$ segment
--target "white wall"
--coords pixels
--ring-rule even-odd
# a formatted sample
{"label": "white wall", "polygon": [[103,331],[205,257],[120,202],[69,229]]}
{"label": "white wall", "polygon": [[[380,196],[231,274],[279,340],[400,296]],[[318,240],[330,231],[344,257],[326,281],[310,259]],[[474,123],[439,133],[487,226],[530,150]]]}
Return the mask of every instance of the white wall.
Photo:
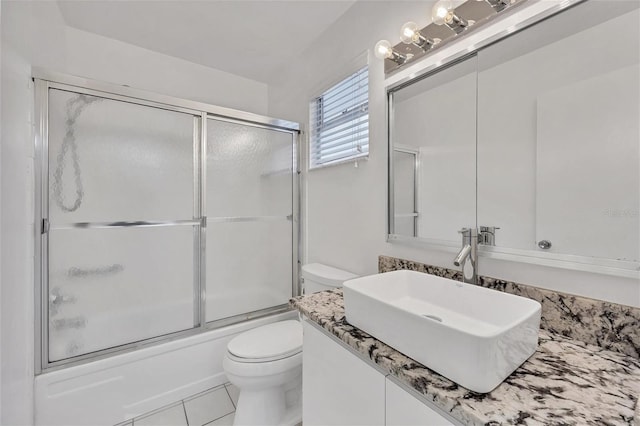
{"label": "white wall", "polygon": [[[362,274],[371,274],[377,272],[377,256],[381,254],[394,256],[452,268],[453,253],[422,249],[406,245],[385,242],[386,224],[387,150],[385,102],[385,86],[432,65],[486,37],[559,3],[554,1],[544,1],[525,6],[512,16],[477,32],[385,80],[382,62],[372,57],[370,61],[370,160],[361,161],[358,168],[348,164],[305,172],[303,179],[304,202],[303,207],[305,261],[326,263]],[[397,42],[400,25],[409,20],[417,20],[419,25],[426,25],[426,18],[432,2],[389,2],[359,1],[308,49],[299,59],[282,70],[269,87],[269,114],[304,123],[308,122],[308,100],[315,94],[352,70],[348,64],[383,38]],[[626,304],[640,306],[640,286],[637,280],[482,258],[478,269],[481,274],[513,280],[538,286]]]}
{"label": "white wall", "polygon": [[33,263],[34,228],[33,223],[33,90],[31,80],[31,67],[37,66],[74,75],[90,78],[257,113],[265,113],[267,106],[267,88],[265,84],[232,75],[103,37],[66,27],[54,2],[1,1],[2,32],[1,67],[2,89],[1,143],[2,155],[0,169],[2,215],[0,228],[2,257],[1,268],[1,337],[0,348],[2,385],[0,405],[2,409],[0,423],[15,425],[33,423],[34,324]]}

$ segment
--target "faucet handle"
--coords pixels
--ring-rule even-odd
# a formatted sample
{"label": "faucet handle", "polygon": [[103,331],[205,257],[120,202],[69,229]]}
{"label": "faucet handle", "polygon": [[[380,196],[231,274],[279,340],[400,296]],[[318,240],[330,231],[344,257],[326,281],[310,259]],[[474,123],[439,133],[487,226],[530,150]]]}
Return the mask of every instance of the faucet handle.
{"label": "faucet handle", "polygon": [[466,236],[470,234],[471,229],[466,227],[459,230],[458,233],[463,235]]}
{"label": "faucet handle", "polygon": [[479,228],[480,232],[486,232],[495,233],[495,230],[501,229],[500,227],[490,226],[480,226]]}

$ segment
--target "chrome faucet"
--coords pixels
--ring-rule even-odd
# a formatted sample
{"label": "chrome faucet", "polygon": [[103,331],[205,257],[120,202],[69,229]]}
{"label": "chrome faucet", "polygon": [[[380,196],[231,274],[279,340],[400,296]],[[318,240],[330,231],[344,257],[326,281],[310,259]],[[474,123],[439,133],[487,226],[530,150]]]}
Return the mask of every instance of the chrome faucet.
{"label": "chrome faucet", "polygon": [[[462,267],[463,282],[477,284],[477,278],[476,270],[477,264],[477,257],[478,235],[477,229],[473,228],[462,228],[459,232],[462,236],[462,247],[453,262],[455,266]],[[472,267],[472,273],[470,277],[467,277],[465,273],[465,265],[468,259],[471,263]]]}

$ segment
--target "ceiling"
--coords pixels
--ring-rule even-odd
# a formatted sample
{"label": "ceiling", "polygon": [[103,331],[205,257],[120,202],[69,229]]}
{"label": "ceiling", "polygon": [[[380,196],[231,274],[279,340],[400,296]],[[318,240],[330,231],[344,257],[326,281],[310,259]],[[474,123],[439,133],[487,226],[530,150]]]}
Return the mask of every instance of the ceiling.
{"label": "ceiling", "polygon": [[290,0],[286,1],[244,0],[209,0],[205,1],[179,0],[136,0],[130,1],[96,0],[92,1],[58,0],[58,6],[67,25],[82,30],[87,31],[258,81],[267,82],[276,70],[293,60],[302,52],[334,22],[352,6],[355,0]]}

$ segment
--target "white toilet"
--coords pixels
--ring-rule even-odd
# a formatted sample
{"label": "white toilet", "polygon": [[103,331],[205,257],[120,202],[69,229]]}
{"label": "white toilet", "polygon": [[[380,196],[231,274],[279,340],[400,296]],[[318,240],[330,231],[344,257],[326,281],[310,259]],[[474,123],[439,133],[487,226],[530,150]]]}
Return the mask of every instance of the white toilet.
{"label": "white toilet", "polygon": [[[302,421],[302,327],[299,321],[287,320],[258,327],[243,333],[231,340],[227,346],[227,353],[223,361],[223,367],[229,381],[240,390],[234,421],[234,425],[270,426],[275,425],[296,425]],[[356,278],[354,274],[321,264],[303,265],[302,272],[306,294],[338,287],[346,280]]]}

